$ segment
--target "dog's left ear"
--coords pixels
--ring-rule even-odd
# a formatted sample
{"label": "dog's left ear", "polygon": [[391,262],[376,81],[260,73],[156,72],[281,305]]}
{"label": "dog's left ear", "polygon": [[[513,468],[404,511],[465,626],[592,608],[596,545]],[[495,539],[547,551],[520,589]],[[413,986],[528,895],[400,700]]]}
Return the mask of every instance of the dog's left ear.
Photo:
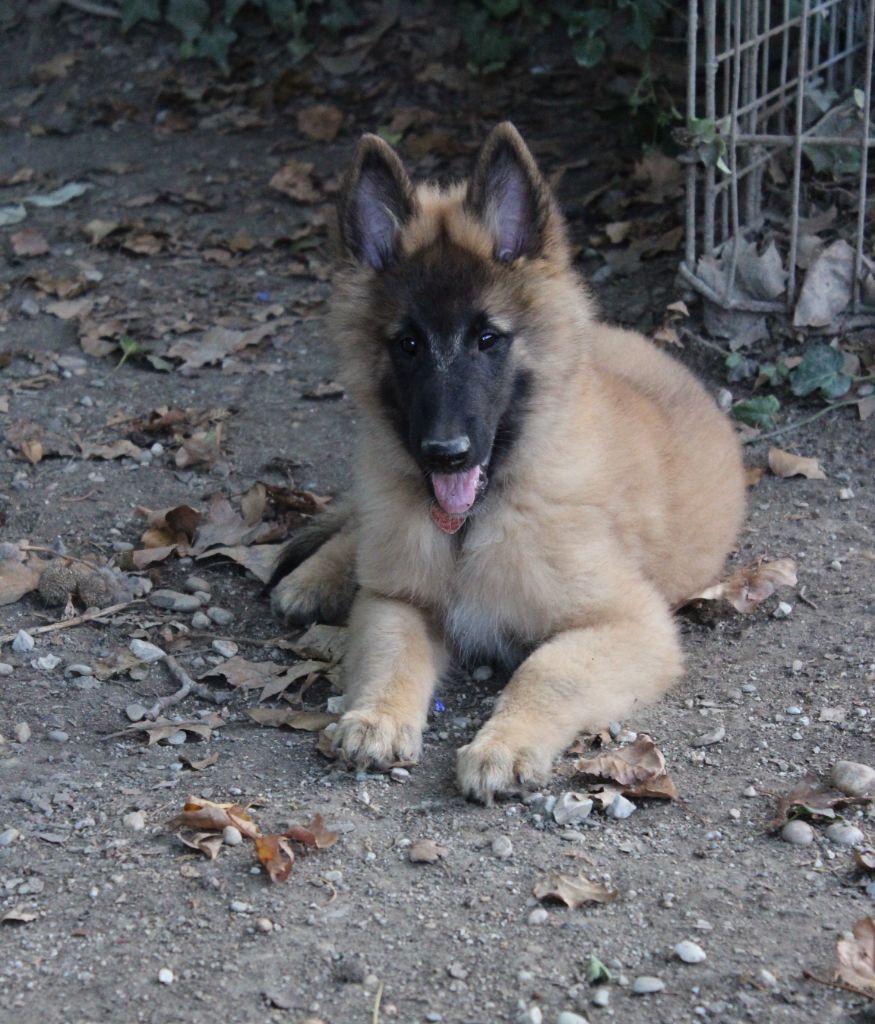
{"label": "dog's left ear", "polygon": [[495,241],[495,258],[501,262],[511,262],[522,256],[539,256],[544,249],[554,204],[549,187],[538,169],[533,157],[516,128],[509,122],[502,122],[493,129],[483,145],[477,160],[475,171],[468,187],[466,206],[487,226]]}

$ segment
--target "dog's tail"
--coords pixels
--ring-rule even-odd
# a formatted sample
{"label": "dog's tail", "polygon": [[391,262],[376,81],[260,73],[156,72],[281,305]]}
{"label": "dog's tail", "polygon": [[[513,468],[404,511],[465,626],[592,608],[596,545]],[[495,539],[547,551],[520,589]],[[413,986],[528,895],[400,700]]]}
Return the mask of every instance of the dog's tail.
{"label": "dog's tail", "polygon": [[346,502],[331,510],[317,514],[310,523],[296,531],[280,553],[270,578],[265,588],[268,592],[282,579],[313,554],[332,537],[346,528],[352,517],[352,503]]}

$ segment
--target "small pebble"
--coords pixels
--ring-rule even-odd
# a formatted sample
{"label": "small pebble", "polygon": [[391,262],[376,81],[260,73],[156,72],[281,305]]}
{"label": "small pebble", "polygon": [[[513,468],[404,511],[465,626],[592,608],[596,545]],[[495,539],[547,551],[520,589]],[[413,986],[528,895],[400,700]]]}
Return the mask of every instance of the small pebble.
{"label": "small pebble", "polygon": [[[409,770],[402,767],[394,767],[389,771],[390,778],[398,782],[405,782],[410,778],[410,774]],[[329,698],[330,703],[331,698]]]}
{"label": "small pebble", "polygon": [[492,841],[491,850],[494,856],[501,860],[505,860],[511,858],[513,854],[513,844],[509,837],[503,835],[499,835]]}
{"label": "small pebble", "polygon": [[262,933],[267,934],[272,932],[274,927],[273,923],[269,918],[263,917],[256,918],[255,926],[256,930]]}
{"label": "small pebble", "polygon": [[849,488],[841,488],[839,491],[838,496],[840,500],[845,501],[850,500],[854,498],[854,492],[852,488],[848,487]]}
{"label": "small pebble", "polygon": [[789,617],[793,610],[793,605],[787,602],[781,601],[773,611],[771,616],[777,619],[781,619]]}
{"label": "small pebble", "polygon": [[791,670],[795,675],[802,671],[804,664],[801,660],[795,659],[791,664]]}
{"label": "small pebble", "polygon": [[759,980],[770,989],[774,989],[778,988],[778,982],[776,977],[772,972],[765,968],[761,968],[758,974]]}
{"label": "small pebble", "polygon": [[93,675],[93,670],[91,666],[81,663],[75,663],[67,666],[65,670],[65,676],[89,676]]}
{"label": "small pebble", "polygon": [[826,828],[825,833],[828,839],[836,845],[845,846],[856,846],[861,844],[864,840],[865,836],[861,829],[847,823],[841,822],[835,822]]}
{"label": "small pebble", "polygon": [[542,1024],[543,1020],[543,1015],[541,1009],[537,1006],[531,1006],[518,1017],[519,1024]]}
{"label": "small pebble", "polygon": [[151,591],[147,600],[153,607],[182,613],[189,612],[194,612],[200,609],[201,605],[200,600],[193,595],[180,593],[176,591],[164,589],[159,589]]}
{"label": "small pebble", "polygon": [[637,809],[635,804],[621,794],[617,794],[607,809],[607,815],[612,818],[617,819],[624,819],[629,817]]}
{"label": "small pebble", "polygon": [[875,793],[875,769],[865,764],[847,761],[839,761],[834,766],[831,773],[831,780],[833,785],[842,792],[849,796],[862,797]]}
{"label": "small pebble", "polygon": [[212,641],[211,647],[219,654],[226,658],[230,658],[237,654],[239,649],[237,644],[232,641],[216,639]]}
{"label": "small pebble", "polygon": [[229,904],[229,908],[231,912],[241,914],[247,913],[251,910],[251,906],[244,901],[238,900],[232,900]]}
{"label": "small pebble", "polygon": [[472,673],[472,680],[480,682],[488,681],[493,676],[493,669],[487,665],[476,667]]}
{"label": "small pebble", "polygon": [[549,915],[547,910],[541,907],[536,907],[527,915],[527,923],[530,925],[536,926],[544,924],[548,919]]}
{"label": "small pebble", "polygon": [[155,442],[150,446],[149,450],[152,455],[157,457],[164,453],[164,446],[159,442]]}
{"label": "small pebble", "polygon": [[634,979],[632,987],[632,993],[636,995],[642,995],[656,993],[665,990],[665,983],[660,979],[654,976],[640,976]]}
{"label": "small pebble", "polygon": [[587,1020],[583,1017],[576,1013],[571,1011],[561,1011],[556,1020],[556,1024],[588,1024]]}
{"label": "small pebble", "polygon": [[26,653],[32,651],[35,646],[35,641],[30,634],[23,630],[19,630],[12,643],[12,650],[18,653]]}
{"label": "small pebble", "polygon": [[146,822],[144,813],[138,810],[125,814],[122,819],[125,826],[135,831],[142,831],[145,827]]}
{"label": "small pebble", "polygon": [[62,659],[52,654],[48,654],[36,659],[37,666],[45,671],[51,671],[61,663]]}
{"label": "small pebble", "polygon": [[31,736],[31,729],[27,722],[20,722],[15,725],[14,729],[14,733],[16,741],[22,744],[27,743]]}
{"label": "small pebble", "polygon": [[610,1001],[610,988],[606,985],[600,985],[595,988],[591,998],[593,1005],[604,1008],[608,1006]]}
{"label": "small pebble", "polygon": [[186,743],[186,734],[184,730],[180,730],[168,737],[166,741],[169,745],[178,746]]}
{"label": "small pebble", "polygon": [[125,713],[130,722],[137,722],[143,720],[147,714],[147,709],[141,704],[133,702],[126,706]]}
{"label": "small pebble", "polygon": [[704,950],[697,944],[689,940],[683,940],[676,945],[674,949],[675,955],[683,962],[689,964],[696,964],[705,961],[707,956]]}
{"label": "small pebble", "polygon": [[239,829],[232,825],[228,825],[223,830],[223,841],[225,845],[232,846],[238,846],[242,844],[243,840],[242,834]]}
{"label": "small pebble", "polygon": [[793,705],[786,708],[786,714],[794,716],[802,715],[803,709],[797,705]]}
{"label": "small pebble", "polygon": [[748,695],[757,693],[757,688],[756,684],[750,683],[744,683],[740,688],[744,694],[748,694]]}
{"label": "small pebble", "polygon": [[577,792],[569,791],[561,794],[558,798],[552,812],[554,820],[560,825],[575,824],[589,816],[593,806],[592,800]]}
{"label": "small pebble", "polygon": [[20,831],[13,827],[9,827],[0,832],[0,847],[5,847],[9,846],[17,839],[21,836]]}
{"label": "small pebble", "polygon": [[795,820],[786,823],[782,829],[780,835],[784,841],[794,845],[808,845],[812,843],[814,839],[814,831],[808,823],[800,820]]}
{"label": "small pebble", "polygon": [[609,733],[612,738],[616,739],[622,731],[623,728],[621,723],[617,721],[611,721],[608,727]]}
{"label": "small pebble", "polygon": [[158,973],[158,981],[164,985],[169,985],[173,983],[175,979],[173,971],[168,968],[161,968]]}
{"label": "small pebble", "polygon": [[199,601],[202,607],[208,606],[211,600],[211,593],[204,591],[197,591],[193,594]]}
{"label": "small pebble", "polygon": [[10,663],[0,662],[0,676],[7,676],[12,674],[14,670],[13,666]]}
{"label": "small pebble", "polygon": [[162,659],[166,656],[166,652],[156,645],[141,639],[132,639],[129,644],[129,648],[134,655],[141,661],[148,663],[156,662]]}
{"label": "small pebble", "polygon": [[220,626],[226,626],[231,624],[234,619],[234,614],[226,609],[215,606],[208,608],[207,613],[208,617],[216,624]]}
{"label": "small pebble", "polygon": [[193,628],[197,630],[204,630],[210,627],[212,623],[208,616],[203,612],[199,610],[192,617],[191,623]]}
{"label": "small pebble", "polygon": [[724,726],[720,725],[711,730],[699,735],[692,740],[691,746],[698,747],[713,745],[722,741],[726,735]]}
{"label": "small pebble", "polygon": [[456,961],[447,966],[447,974],[451,977],[458,980],[465,980],[468,976],[469,973],[462,964]]}
{"label": "small pebble", "polygon": [[193,575],[189,575],[182,584],[185,591],[191,593],[204,592],[209,593],[211,590],[211,585],[206,579]]}
{"label": "small pebble", "polygon": [[58,729],[52,729],[47,734],[47,738],[54,742],[65,742],[69,740],[69,735],[66,731]]}

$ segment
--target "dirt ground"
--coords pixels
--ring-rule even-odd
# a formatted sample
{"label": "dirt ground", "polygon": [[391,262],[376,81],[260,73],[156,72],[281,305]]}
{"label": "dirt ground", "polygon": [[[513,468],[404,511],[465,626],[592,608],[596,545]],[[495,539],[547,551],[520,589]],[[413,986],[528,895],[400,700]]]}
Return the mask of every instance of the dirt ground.
{"label": "dirt ground", "polygon": [[[874,889],[855,869],[852,850],[830,843],[820,825],[813,845],[792,846],[769,832],[774,799],[811,771],[825,777],[839,758],[875,764],[875,642],[872,427],[846,408],[786,437],[785,448],[820,459],[826,480],[761,478],[734,562],[790,556],[798,563],[799,583],[746,616],[728,612],[682,617],[687,675],[666,699],[622,726],[655,737],[681,795],[676,802],[643,801],[624,821],[593,814],[579,826],[560,828],[537,800],[478,807],[461,800],[453,785],[454,752],[484,720],[501,680],[459,680],[445,689],[427,730],[423,760],[406,778],[350,772],[317,754],[312,733],[258,728],[245,716],[255,694],[236,693],[212,739],[173,746],[124,735],[129,703],[149,704],[176,688],[161,662],[103,679],[69,670],[109,660],[136,636],[167,647],[193,675],[214,658],[213,639],[230,638],[246,658],[292,663],[258,581],[227,560],[167,559],[150,570],[155,586],[180,590],[191,572],[210,582],[212,604],[234,613],[231,624],[193,631],[190,616],[135,603],[104,620],[37,635],[33,652],[0,651],[0,787],[0,914],[19,909],[25,919],[0,924],[0,1020],[22,1024],[207,1021],[437,1022],[555,1021],[564,1010],[594,1022],[834,1022],[863,1020],[863,1000],[805,977],[831,978],[837,938],[873,910]],[[0,190],[0,207],[80,181],[87,192],[0,230],[0,396],[8,399],[0,476],[2,540],[52,547],[104,564],[138,543],[144,526],[134,507],[204,506],[215,491],[236,501],[257,479],[333,496],[346,486],[357,417],[346,399],[304,397],[335,374],[324,322],[329,259],[319,220],[359,132],[394,122],[406,161],[420,173],[463,173],[487,127],[504,116],[515,120],[558,185],[581,260],[607,318],[650,332],[681,293],[674,283],[677,250],[636,252],[604,241],[605,224],[624,219],[644,224],[643,238],[663,237],[682,223],[677,190],[645,196],[631,174],[636,156],[592,110],[589,81],[567,67],[476,82],[460,69],[453,26],[432,27],[412,9],[347,76],[334,76],[314,60],[291,73],[277,43],[253,48],[229,80],[205,64],[179,64],[170,37],[147,29],[124,41],[110,20],[23,2],[5,13],[0,51],[0,179],[33,170]],[[318,811],[342,836],[330,849],[301,852],[288,881],[272,885],[256,865],[250,843],[224,847],[215,861],[182,846],[165,824],[190,794],[248,805],[264,827],[306,822]],[[130,437],[130,421],[161,407],[226,410],[219,457],[180,469],[172,445],[137,458],[85,459],[78,448]],[[535,914],[534,883],[554,869],[611,883],[615,902]],[[183,369],[172,347],[219,326],[238,332],[271,323],[277,329],[219,364]],[[0,610],[3,635],[57,621],[61,613],[30,594]],[[343,111],[337,138],[321,143],[301,132],[296,115],[316,102]],[[726,384],[720,357],[688,335],[680,354],[715,391]],[[290,159],[306,162],[303,203],[267,185]],[[593,953],[611,970],[608,1007],[596,1006],[585,973]],[[425,837],[447,848],[436,864],[410,863],[409,843]],[[20,446],[24,421],[43,429],[44,457],[28,461]],[[16,256],[12,234],[35,227],[48,252]],[[672,951],[685,938],[700,944],[708,959],[682,964]],[[82,338],[106,323],[107,355],[88,355]],[[194,696],[167,712],[189,717],[216,706]],[[844,815],[873,837],[872,809],[851,807]],[[182,754],[219,759],[199,773],[183,769]],[[661,978],[661,992],[632,994],[640,975]],[[747,448],[750,465],[765,465],[766,444]],[[556,776],[550,795],[575,788],[567,774]],[[139,345],[120,367],[122,335]],[[720,742],[698,747],[696,739],[719,728]],[[785,619],[773,616],[779,597],[793,606]],[[116,225],[97,245],[97,220]]]}

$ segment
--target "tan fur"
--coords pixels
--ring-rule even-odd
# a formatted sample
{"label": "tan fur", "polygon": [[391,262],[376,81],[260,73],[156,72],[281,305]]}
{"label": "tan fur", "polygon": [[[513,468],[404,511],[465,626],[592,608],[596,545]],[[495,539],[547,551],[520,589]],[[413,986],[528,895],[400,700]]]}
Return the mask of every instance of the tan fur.
{"label": "tan fur", "polygon": [[[354,497],[355,575],[361,589],[354,607],[346,666],[350,706],[337,729],[337,745],[349,759],[364,764],[417,757],[430,696],[443,666],[442,631],[460,648],[487,646],[498,651],[511,637],[532,649],[500,697],[493,716],[458,756],[458,780],[464,794],[480,799],[547,779],[553,760],[580,731],[594,731],[657,698],[678,677],[682,661],[670,607],[715,580],[743,518],[744,488],[739,447],[728,423],[689,372],[639,335],[597,322],[585,288],[572,270],[561,221],[550,200],[546,243],[541,258],[520,258],[503,268],[485,301],[491,316],[514,322],[514,358],[537,376],[536,402],[502,473],[501,487],[490,488],[460,543],[434,528],[420,472],[383,416],[377,386],[386,368],[385,329],[399,311],[374,305],[372,290],[377,271],[350,262],[338,277],[334,322],[347,383],[362,412]],[[447,232],[457,245],[489,261],[493,248],[489,229],[464,206],[464,191],[424,186],[415,191],[415,214],[401,232],[402,253],[408,255]],[[329,580],[339,581],[337,550],[321,550],[289,578],[287,594],[315,582],[323,568]]]}

